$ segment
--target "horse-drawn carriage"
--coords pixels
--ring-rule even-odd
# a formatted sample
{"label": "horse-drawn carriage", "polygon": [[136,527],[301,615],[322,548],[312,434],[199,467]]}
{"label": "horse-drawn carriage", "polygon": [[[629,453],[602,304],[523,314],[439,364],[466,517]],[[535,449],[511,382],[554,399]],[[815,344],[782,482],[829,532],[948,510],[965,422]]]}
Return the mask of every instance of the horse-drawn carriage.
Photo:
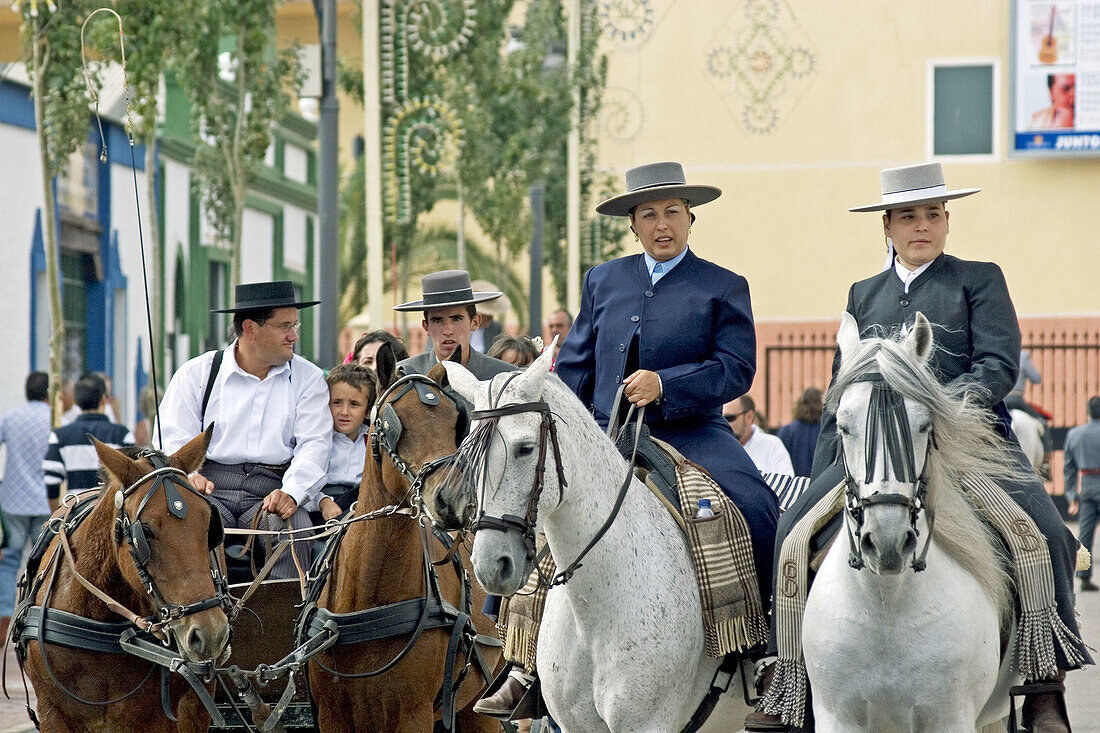
{"label": "horse-drawn carriage", "polygon": [[[104,489],[69,498],[48,523],[21,584],[21,598],[11,625],[17,656],[38,697],[38,711],[27,710],[41,730],[131,729],[140,721],[145,730],[429,730],[438,719],[446,730],[498,731],[502,723],[469,710],[500,664],[500,648],[491,621],[480,613],[485,594],[467,576],[468,551],[449,534],[433,530],[422,509],[425,496],[456,449],[459,413],[437,382],[424,377],[406,377],[383,396],[382,420],[415,432],[422,440],[402,441],[401,430],[379,431],[376,461],[368,460],[357,506],[351,515],[291,538],[289,529],[253,567],[262,566],[255,579],[230,586],[229,577],[243,561],[243,553],[231,549],[228,570],[219,515],[187,479],[205,455],[209,430],[169,457],[154,451],[96,446],[108,481]],[[316,560],[302,579],[265,580],[266,573],[290,540],[314,542],[319,535]],[[244,530],[243,536],[262,537],[262,530]],[[249,554],[265,543],[247,541]]]}

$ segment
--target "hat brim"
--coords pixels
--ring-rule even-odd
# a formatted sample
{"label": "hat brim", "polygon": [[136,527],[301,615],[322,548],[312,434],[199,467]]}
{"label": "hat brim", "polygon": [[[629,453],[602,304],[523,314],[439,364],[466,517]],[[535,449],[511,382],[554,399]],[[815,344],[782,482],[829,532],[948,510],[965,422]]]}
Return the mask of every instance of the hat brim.
{"label": "hat brim", "polygon": [[632,209],[641,204],[650,201],[678,198],[687,200],[690,206],[700,206],[716,199],[723,193],[720,188],[707,185],[665,185],[641,189],[612,197],[599,204],[596,208],[597,213],[610,216],[628,216]]}
{"label": "hat brim", "polygon": [[288,303],[283,302],[248,304],[242,307],[237,307],[221,309],[211,309],[211,313],[231,313],[269,309],[288,308],[302,309],[318,305],[322,301],[304,301]]}
{"label": "hat brim", "polygon": [[884,211],[905,208],[930,203],[952,200],[968,196],[980,192],[982,188],[970,188],[944,192],[938,195],[886,203],[882,202],[847,209],[851,212],[865,212]]}
{"label": "hat brim", "polygon": [[475,304],[484,302],[496,299],[502,296],[503,292],[473,292],[472,297],[457,300],[425,305],[423,299],[413,301],[393,306],[393,310],[398,311],[421,311],[431,309],[445,308]]}

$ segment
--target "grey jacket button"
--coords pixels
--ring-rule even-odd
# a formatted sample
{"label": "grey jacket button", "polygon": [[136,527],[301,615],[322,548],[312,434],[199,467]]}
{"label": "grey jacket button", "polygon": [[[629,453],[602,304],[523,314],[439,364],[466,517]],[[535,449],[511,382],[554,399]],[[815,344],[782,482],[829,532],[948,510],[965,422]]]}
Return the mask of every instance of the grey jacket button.
{"label": "grey jacket button", "polygon": [[632,315],[631,317],[631,321],[634,322],[638,322],[639,320],[639,316],[637,315]]}

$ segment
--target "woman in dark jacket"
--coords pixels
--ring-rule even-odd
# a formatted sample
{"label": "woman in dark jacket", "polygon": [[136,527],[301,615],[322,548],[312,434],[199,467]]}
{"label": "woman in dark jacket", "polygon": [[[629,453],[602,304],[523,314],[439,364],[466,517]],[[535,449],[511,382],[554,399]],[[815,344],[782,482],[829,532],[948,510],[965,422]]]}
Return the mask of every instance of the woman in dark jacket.
{"label": "woman in dark jacket", "polygon": [[[1017,319],[1003,274],[997,264],[962,260],[944,252],[950,222],[945,202],[975,193],[981,189],[947,190],[938,162],[882,170],[882,202],[854,208],[850,211],[882,211],[883,230],[892,247],[885,271],[851,286],[846,310],[854,317],[863,336],[910,326],[918,310],[932,322],[937,347],[930,364],[943,383],[963,385],[972,397],[992,411],[999,428],[1022,467],[1026,461],[1010,428],[1011,422],[1003,401],[1016,382],[1021,339]],[[1077,639],[1081,638],[1074,611],[1072,580],[1076,557],[1076,543],[1037,476],[1032,479],[1002,486],[1029,515],[1047,540],[1054,573],[1056,600],[1060,618]],[[777,534],[777,548],[800,518],[843,479],[843,470],[837,463],[835,414],[825,413],[814,459],[813,481],[804,495],[783,515]],[[1032,731],[1068,731],[1068,721],[1063,721],[1062,692],[1028,694],[1023,711]],[[1066,670],[1081,666],[1057,648],[1060,684]],[[751,730],[776,730],[776,720],[759,712]],[[1092,659],[1082,642],[1076,652],[1088,664]],[[839,365],[839,350],[834,365],[834,375]],[[773,617],[772,646],[776,637]],[[833,533],[841,523],[834,520]]]}

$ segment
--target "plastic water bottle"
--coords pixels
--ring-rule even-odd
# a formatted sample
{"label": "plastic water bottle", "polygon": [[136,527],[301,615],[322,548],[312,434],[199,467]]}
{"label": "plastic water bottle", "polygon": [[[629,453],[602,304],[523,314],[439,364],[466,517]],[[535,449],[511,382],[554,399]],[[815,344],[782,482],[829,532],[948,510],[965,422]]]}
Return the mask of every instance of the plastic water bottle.
{"label": "plastic water bottle", "polygon": [[700,499],[698,503],[698,509],[695,518],[698,519],[716,516],[713,510],[709,499]]}

